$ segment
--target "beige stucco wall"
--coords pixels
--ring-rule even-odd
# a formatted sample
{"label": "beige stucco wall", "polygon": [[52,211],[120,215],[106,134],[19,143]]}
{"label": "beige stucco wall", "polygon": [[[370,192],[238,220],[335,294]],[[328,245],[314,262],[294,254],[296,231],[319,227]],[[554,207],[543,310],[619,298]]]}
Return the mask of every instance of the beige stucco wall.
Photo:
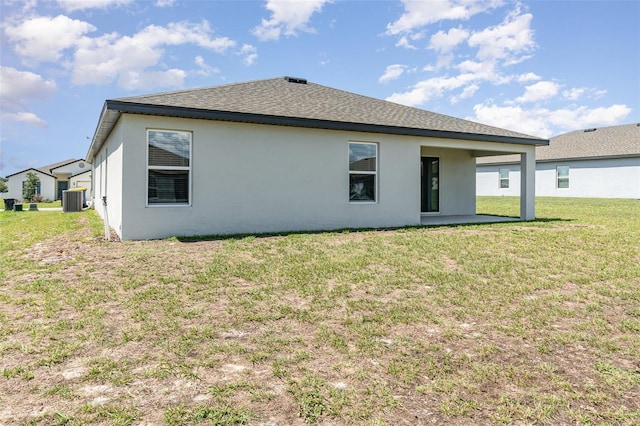
{"label": "beige stucco wall", "polygon": [[[475,162],[471,151],[485,145],[479,142],[299,128],[123,114],[107,143],[96,156],[94,175],[95,202],[98,209],[103,189],[100,158],[108,146],[109,154],[108,194],[110,225],[125,239],[144,239],[174,236],[226,234],[415,225],[420,224],[420,155],[433,155],[441,158],[441,215],[475,214]],[[147,206],[147,165],[146,129],[192,131],[191,206]],[[348,141],[372,142],[378,144],[378,201],[371,204],[349,204],[348,183]],[[118,195],[122,201],[122,208],[116,207]],[[498,150],[505,144],[495,144]]]}

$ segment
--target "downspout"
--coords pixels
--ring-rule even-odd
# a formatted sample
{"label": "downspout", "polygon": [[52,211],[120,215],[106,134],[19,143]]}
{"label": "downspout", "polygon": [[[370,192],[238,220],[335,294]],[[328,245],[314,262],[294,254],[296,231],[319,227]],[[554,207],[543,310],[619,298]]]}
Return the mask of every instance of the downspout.
{"label": "downspout", "polygon": [[104,225],[105,239],[110,242],[110,229],[108,217],[107,201],[107,197],[103,196],[102,198],[104,210]]}

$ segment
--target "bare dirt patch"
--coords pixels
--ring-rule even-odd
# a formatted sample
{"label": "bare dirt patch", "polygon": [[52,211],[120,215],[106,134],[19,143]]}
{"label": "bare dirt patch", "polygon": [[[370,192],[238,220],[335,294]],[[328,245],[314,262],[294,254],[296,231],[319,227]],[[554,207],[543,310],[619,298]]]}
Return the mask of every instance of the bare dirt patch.
{"label": "bare dirt patch", "polygon": [[[571,281],[555,287],[521,291],[518,283],[508,290],[509,270],[495,282],[506,287],[502,293],[487,276],[476,276],[455,252],[426,253],[406,268],[401,257],[386,263],[366,253],[380,246],[388,249],[401,233],[394,231],[337,234],[312,240],[309,245],[348,250],[319,272],[303,248],[274,247],[286,237],[259,238],[231,250],[225,241],[172,241],[106,242],[82,230],[52,238],[10,254],[34,265],[25,272],[8,272],[0,290],[2,305],[0,317],[4,332],[0,349],[4,377],[0,377],[0,424],[45,424],[71,422],[98,424],[207,424],[223,412],[229,422],[263,425],[342,424],[479,424],[510,423],[573,424],[580,420],[632,425],[640,416],[640,364],[624,341],[638,324],[628,314],[631,305],[613,308],[604,296]],[[495,229],[435,229],[426,238],[447,234],[463,238],[496,233]],[[536,315],[536,309],[556,309],[548,316]],[[509,262],[526,263],[520,258],[503,255]],[[557,272],[549,271],[548,280],[561,279]],[[343,265],[353,256],[353,268]],[[601,351],[600,345],[611,345],[611,350]],[[507,290],[516,296],[502,297]],[[592,329],[582,326],[592,320]]]}

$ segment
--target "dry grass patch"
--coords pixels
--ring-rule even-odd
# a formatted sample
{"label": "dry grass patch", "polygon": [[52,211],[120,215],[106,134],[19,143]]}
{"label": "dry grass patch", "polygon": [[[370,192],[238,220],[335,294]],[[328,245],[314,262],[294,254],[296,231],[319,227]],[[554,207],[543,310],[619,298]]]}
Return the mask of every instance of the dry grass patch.
{"label": "dry grass patch", "polygon": [[[640,422],[640,205],[637,201],[541,199],[537,204],[541,221],[526,223],[294,235],[186,242],[175,240],[108,243],[98,237],[102,226],[92,213],[0,213],[2,227],[0,273],[0,424],[241,424],[272,425],[309,424],[636,424]],[[512,200],[485,199],[478,204],[491,212],[513,209]]]}

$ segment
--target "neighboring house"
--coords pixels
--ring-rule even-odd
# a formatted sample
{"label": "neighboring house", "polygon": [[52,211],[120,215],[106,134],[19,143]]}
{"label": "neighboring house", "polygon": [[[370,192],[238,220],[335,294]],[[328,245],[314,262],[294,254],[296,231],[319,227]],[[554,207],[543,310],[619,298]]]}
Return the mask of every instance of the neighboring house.
{"label": "neighboring house", "polygon": [[70,189],[77,188],[87,188],[87,194],[89,194],[91,189],[91,168],[83,172],[70,176],[69,180],[70,184]]}
{"label": "neighboring house", "polygon": [[424,217],[436,216],[475,215],[475,156],[517,152],[531,172],[526,175],[521,203],[521,219],[534,220],[534,182],[535,146],[545,144],[547,140],[326,87],[300,79],[286,77],[105,101],[86,159],[93,164],[93,184],[96,209],[123,240],[181,236],[419,225]]}
{"label": "neighboring house", "polygon": [[[88,193],[90,190],[91,177],[90,176],[91,168],[84,159],[69,159],[64,161],[37,168],[30,168],[7,176],[9,192],[3,195],[6,198],[22,199],[22,192],[27,173],[32,172],[39,176],[40,182],[36,190],[36,194],[40,194],[44,200],[56,200],[62,198],[62,191],[76,187],[88,185]],[[83,185],[78,185],[80,181]]]}
{"label": "neighboring house", "polygon": [[[543,196],[613,198],[625,198],[640,199],[640,123],[574,131],[551,138],[549,145],[536,147],[536,196]],[[520,168],[517,157],[513,156],[479,158],[477,162],[477,195],[519,195]]]}

